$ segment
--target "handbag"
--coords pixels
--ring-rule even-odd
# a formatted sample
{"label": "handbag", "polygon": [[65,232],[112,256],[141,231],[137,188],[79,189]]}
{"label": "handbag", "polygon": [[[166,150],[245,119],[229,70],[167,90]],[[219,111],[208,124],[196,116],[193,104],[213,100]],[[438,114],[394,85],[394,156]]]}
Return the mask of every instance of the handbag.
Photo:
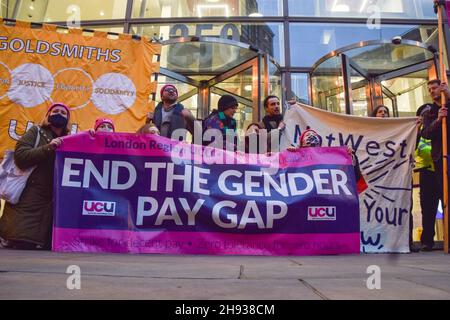
{"label": "handbag", "polygon": [[[25,170],[22,170],[17,167],[14,161],[14,150],[5,150],[4,158],[0,165],[0,198],[12,204],[17,204],[22,193],[24,189],[28,178],[36,167],[34,166]],[[40,127],[38,127],[38,131],[36,140],[34,146],[35,149],[40,141]]]}

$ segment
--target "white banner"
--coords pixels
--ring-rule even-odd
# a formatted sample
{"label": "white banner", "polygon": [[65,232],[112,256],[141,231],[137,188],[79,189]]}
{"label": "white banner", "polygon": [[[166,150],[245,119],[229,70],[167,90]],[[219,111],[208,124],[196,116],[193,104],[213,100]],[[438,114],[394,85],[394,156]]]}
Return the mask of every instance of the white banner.
{"label": "white banner", "polygon": [[298,103],[287,111],[284,117],[287,127],[283,136],[282,146],[298,145],[301,133],[309,127],[322,136],[323,146],[338,146],[347,145],[353,148],[358,156],[361,170],[368,187],[359,197],[360,205],[361,252],[382,253],[396,252],[403,253],[409,252],[409,226],[412,201],[412,170],[417,130],[416,118],[387,118],[383,119],[345,115],[329,112]]}

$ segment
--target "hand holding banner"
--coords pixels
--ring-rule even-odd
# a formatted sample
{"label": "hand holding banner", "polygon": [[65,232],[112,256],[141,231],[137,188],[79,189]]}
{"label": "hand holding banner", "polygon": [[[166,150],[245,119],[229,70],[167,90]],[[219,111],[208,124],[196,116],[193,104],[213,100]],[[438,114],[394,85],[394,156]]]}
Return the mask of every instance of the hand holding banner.
{"label": "hand holding banner", "polygon": [[359,253],[359,225],[358,200],[353,167],[346,148],[304,148],[297,152],[281,152],[278,173],[270,175],[263,171],[260,164],[254,163],[231,152],[227,156],[228,161],[223,165],[175,161],[180,148],[199,155],[198,147],[153,135],[109,134],[96,134],[94,138],[87,133],[66,137],[57,154],[55,180],[55,216],[53,249],[59,251],[212,254],[298,255]]}

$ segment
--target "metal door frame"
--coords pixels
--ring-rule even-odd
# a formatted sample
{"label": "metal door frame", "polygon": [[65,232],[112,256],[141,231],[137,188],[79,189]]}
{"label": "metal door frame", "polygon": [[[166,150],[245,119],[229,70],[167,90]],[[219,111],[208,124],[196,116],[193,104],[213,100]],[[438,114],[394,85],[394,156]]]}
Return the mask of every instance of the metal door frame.
{"label": "metal door frame", "polygon": [[[195,87],[196,88],[179,97],[179,101],[185,100],[193,96],[198,93],[198,117],[205,118],[210,111],[211,93],[223,94],[227,94],[231,95],[237,99],[239,103],[252,107],[252,122],[258,122],[261,116],[261,109],[262,95],[267,96],[269,88],[269,73],[268,62],[270,58],[277,68],[281,68],[265,53],[247,44],[227,39],[206,37],[195,37],[181,38],[180,37],[162,42],[162,46],[179,43],[199,42],[208,43],[216,43],[236,46],[256,52],[256,56],[208,80],[199,81],[166,68],[160,67],[159,75],[163,75],[178,81]],[[228,79],[250,68],[252,68],[252,101],[222,89],[215,87],[215,85]]]}
{"label": "metal door frame", "polygon": [[[345,53],[346,51],[367,46],[387,44],[392,42],[388,40],[376,40],[372,41],[360,42],[333,51],[319,59],[312,67],[313,71],[309,73],[312,91],[312,80],[314,71],[325,61],[335,56],[341,58],[341,68],[340,72],[343,79],[343,88],[345,96],[345,104],[346,114],[353,114],[353,108],[352,91],[357,84],[351,84],[351,67],[355,70],[369,82],[370,90],[371,94],[368,100],[368,106],[367,111],[369,116],[375,105],[375,98],[376,86],[380,86],[383,93],[393,101],[393,110],[394,116],[398,116],[398,111],[396,95],[381,85],[381,81],[395,78],[433,67],[437,70],[437,58],[436,53],[432,51],[426,46],[420,42],[409,40],[401,40],[403,45],[419,47],[433,53],[433,58],[417,63],[383,73],[375,76],[368,73]],[[311,94],[311,101],[313,105],[315,97]]]}

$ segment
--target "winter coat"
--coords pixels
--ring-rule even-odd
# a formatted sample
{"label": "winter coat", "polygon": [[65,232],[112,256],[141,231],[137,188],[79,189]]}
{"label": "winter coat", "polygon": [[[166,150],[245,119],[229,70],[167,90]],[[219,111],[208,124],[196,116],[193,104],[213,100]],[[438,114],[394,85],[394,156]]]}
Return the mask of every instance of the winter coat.
{"label": "winter coat", "polygon": [[50,248],[53,216],[52,208],[53,186],[53,179],[55,156],[55,152],[49,145],[50,141],[57,137],[50,128],[40,128],[40,140],[37,148],[33,148],[37,137],[38,127],[34,126],[24,134],[22,138],[18,141],[15,148],[14,157],[15,162],[18,167],[23,170],[36,165],[37,166],[30,175],[18,203],[15,205],[6,202],[3,215],[0,219],[0,237],[10,241],[14,241],[25,242],[39,245],[45,248]]}

